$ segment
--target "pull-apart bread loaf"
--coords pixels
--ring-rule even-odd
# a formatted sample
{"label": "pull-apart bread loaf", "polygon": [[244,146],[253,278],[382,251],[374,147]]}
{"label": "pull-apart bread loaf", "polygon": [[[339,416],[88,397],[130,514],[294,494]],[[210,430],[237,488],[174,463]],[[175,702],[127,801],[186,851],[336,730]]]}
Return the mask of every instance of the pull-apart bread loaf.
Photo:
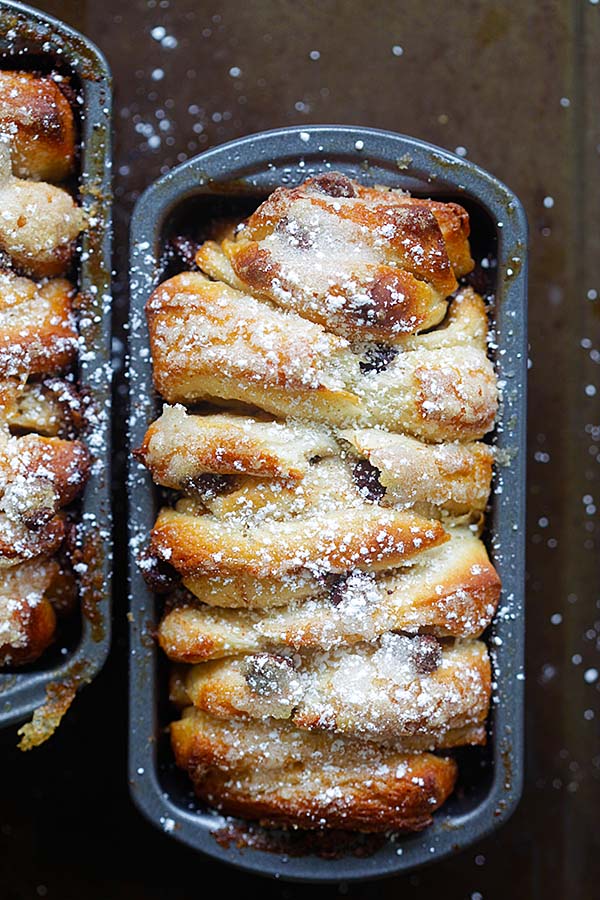
{"label": "pull-apart bread loaf", "polygon": [[468,214],[458,204],[416,199],[401,191],[365,186],[331,171],[293,188],[278,188],[243,224],[222,230],[222,240],[203,243],[196,253],[196,270],[178,274],[158,286],[146,304],[156,385],[166,403],[136,453],[157,484],[178,492],[159,514],[140,564],[150,587],[167,596],[157,639],[174,664],[170,696],[183,715],[170,726],[176,762],[189,773],[199,797],[222,811],[279,826],[377,831],[422,829],[453,789],[457,765],[447,754],[453,747],[484,744],[491,689],[490,659],[481,638],[498,606],[501,584],[480,537],[492,482],[493,450],[482,438],[492,429],[497,406],[496,376],[487,354],[488,323],[484,300],[460,280],[472,270]]}
{"label": "pull-apart bread loaf", "polygon": [[55,637],[56,619],[72,610],[76,587],[71,558],[76,542],[72,505],[84,488],[92,462],[88,449],[78,437],[83,428],[82,400],[74,384],[79,339],[76,319],[77,295],[69,279],[75,242],[86,223],[85,215],[67,190],[54,184],[71,176],[75,158],[75,124],[71,104],[59,86],[60,79],[4,70],[0,75],[0,343],[0,665],[19,665],[35,661]]}

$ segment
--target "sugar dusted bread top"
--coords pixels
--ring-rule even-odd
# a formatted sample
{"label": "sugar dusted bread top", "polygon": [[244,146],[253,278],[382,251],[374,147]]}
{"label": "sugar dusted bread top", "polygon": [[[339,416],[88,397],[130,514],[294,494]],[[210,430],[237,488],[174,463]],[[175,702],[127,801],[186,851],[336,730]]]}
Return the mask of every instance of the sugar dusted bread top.
{"label": "sugar dusted bread top", "polygon": [[482,439],[493,427],[498,400],[496,376],[487,352],[488,326],[485,302],[460,280],[472,270],[468,214],[457,204],[413,198],[403,192],[365,185],[329,171],[293,188],[279,188],[245,221],[200,246],[195,256],[197,271],[181,272],[157,287],[146,303],[155,385],[167,404],[136,452],[157,483],[179,492],[175,501],[160,510],[142,566],[149,584],[168,595],[157,639],[176,667],[170,695],[182,714],[170,727],[176,762],[189,773],[198,796],[225,812],[255,818],[269,825],[369,830],[419,830],[453,789],[455,762],[429,752],[485,743],[492,675],[487,648],[479,639],[494,615],[502,586],[480,537],[491,486],[493,451]]}

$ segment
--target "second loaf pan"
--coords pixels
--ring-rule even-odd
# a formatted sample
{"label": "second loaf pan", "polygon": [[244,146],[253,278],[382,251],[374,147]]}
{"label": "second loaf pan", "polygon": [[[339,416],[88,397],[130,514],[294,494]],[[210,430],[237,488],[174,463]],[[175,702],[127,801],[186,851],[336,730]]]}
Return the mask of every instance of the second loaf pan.
{"label": "second loaf pan", "polygon": [[47,651],[36,663],[22,669],[0,671],[0,727],[13,725],[24,720],[46,701],[47,695],[77,689],[90,681],[101,668],[108,654],[110,643],[111,508],[110,501],[111,315],[111,78],[106,61],[92,42],[60,22],[22,4],[0,0],[0,68],[49,72],[57,70],[68,75],[83,100],[80,116],[80,154],[78,172],[80,199],[92,222],[81,238],[81,253],[77,262],[77,285],[81,301],[78,314],[81,345],[77,381],[89,400],[95,419],[84,437],[92,453],[94,463],[81,505],[82,546],[87,569],[78,577],[82,627],[64,642],[66,646]]}
{"label": "second loaf pan", "polygon": [[170,719],[165,663],[152,636],[159,619],[160,603],[146,586],[136,564],[137,553],[147,541],[161,500],[148,472],[134,461],[129,468],[131,631],[129,773],[133,800],[152,822],[185,843],[216,858],[258,873],[302,881],[334,881],[391,875],[455,853],[489,833],[509,817],[519,798],[522,784],[524,527],[526,330],[526,221],[519,201],[503,184],[471,163],[421,141],[387,132],[344,126],[317,126],[260,133],[213,149],[181,165],[152,185],[138,201],[132,223],[130,369],[130,447],[137,447],[161,406],[153,386],[144,304],[154,287],[171,273],[165,249],[169,238],[220,215],[245,215],[279,185],[293,185],[318,172],[334,168],[366,184],[382,184],[464,204],[471,215],[473,257],[497,261],[489,287],[493,292],[494,360],[503,394],[493,440],[499,456],[485,541],[503,583],[503,596],[488,640],[494,664],[495,696],[490,718],[489,746],[465,752],[458,789],[424,832],[385,843],[369,856],[326,859],[314,854],[299,857],[236,846],[236,841],[216,840],[226,825],[224,818],[195,804],[186,776],[174,768],[163,729]]}

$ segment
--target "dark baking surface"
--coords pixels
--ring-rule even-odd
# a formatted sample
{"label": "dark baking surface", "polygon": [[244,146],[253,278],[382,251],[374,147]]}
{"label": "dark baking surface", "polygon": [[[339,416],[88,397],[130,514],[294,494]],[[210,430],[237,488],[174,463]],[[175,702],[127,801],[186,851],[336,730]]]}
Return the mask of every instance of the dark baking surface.
{"label": "dark baking surface", "polygon": [[270,882],[230,870],[193,853],[145,823],[129,802],[126,780],[126,634],[123,530],[116,579],[116,636],[111,662],[74,708],[48,746],[22,757],[14,748],[14,732],[3,735],[0,792],[0,893],[7,900],[38,897],[147,900],[208,890],[208,878],[218,877],[218,891],[261,892],[268,898],[334,894],[466,898],[580,899],[595,897],[600,869],[600,764],[598,515],[599,404],[600,212],[598,75],[600,47],[600,5],[589,0],[486,2],[407,0],[403,4],[343,2],[147,0],[55,0],[40,5],[90,36],[107,55],[116,83],[116,320],[124,320],[128,217],[137,194],[165,168],[207,147],[253,131],[295,123],[335,122],[383,127],[416,136],[466,154],[507,183],[525,203],[531,228],[530,309],[531,360],[529,431],[527,765],[525,795],[513,819],[493,837],[446,862],[377,884],[307,888]]}

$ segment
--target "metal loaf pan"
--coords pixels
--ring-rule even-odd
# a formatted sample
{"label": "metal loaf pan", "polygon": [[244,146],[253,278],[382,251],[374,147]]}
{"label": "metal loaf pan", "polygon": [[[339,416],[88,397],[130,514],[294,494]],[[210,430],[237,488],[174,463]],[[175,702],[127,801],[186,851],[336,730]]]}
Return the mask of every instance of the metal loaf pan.
{"label": "metal loaf pan", "polygon": [[46,699],[46,688],[66,684],[77,688],[89,682],[101,668],[108,654],[110,642],[111,513],[110,484],[111,334],[111,78],[106,60],[95,46],[83,36],[57,20],[19,3],[0,0],[0,68],[28,69],[69,73],[83,101],[80,116],[80,147],[78,189],[81,202],[90,215],[91,225],[83,236],[81,255],[77,265],[77,280],[81,301],[78,312],[81,347],[78,374],[79,385],[91,401],[94,423],[84,437],[96,461],[81,504],[79,520],[82,526],[83,551],[88,570],[79,577],[80,622],[65,622],[65,634],[60,635],[60,648],[49,648],[36,663],[22,670],[0,671],[0,727],[16,724],[31,715]]}
{"label": "metal loaf pan", "polygon": [[147,588],[136,566],[136,553],[147,541],[161,497],[147,472],[134,461],[130,467],[130,546],[131,632],[129,775],[133,800],[151,821],[191,847],[250,871],[301,881],[337,881],[391,875],[455,853],[497,828],[513,812],[521,793],[523,764],[524,534],[526,327],[526,221],[520,202],[503,184],[471,163],[416,139],[377,130],[340,126],[293,127],[254,135],[212,149],[174,169],[147,189],[136,206],[132,223],[130,369],[130,447],[137,447],[160,406],[153,387],[144,304],[154,286],[171,273],[163,250],[170,236],[217,215],[246,213],[278,185],[293,185],[329,167],[369,184],[383,184],[466,204],[471,215],[473,252],[476,258],[497,258],[497,269],[489,264],[479,272],[496,273],[491,285],[496,295],[491,312],[495,339],[492,346],[503,398],[493,439],[499,455],[486,538],[492,558],[503,580],[501,611],[488,635],[495,666],[496,697],[492,707],[488,748],[460,751],[461,777],[457,792],[435,817],[433,826],[420,834],[389,841],[365,859],[352,855],[330,860],[314,854],[298,857],[222,844],[213,837],[225,819],[195,804],[185,775],[174,770],[164,727],[172,716],[167,703],[166,665],[152,636],[158,620],[159,602]]}

